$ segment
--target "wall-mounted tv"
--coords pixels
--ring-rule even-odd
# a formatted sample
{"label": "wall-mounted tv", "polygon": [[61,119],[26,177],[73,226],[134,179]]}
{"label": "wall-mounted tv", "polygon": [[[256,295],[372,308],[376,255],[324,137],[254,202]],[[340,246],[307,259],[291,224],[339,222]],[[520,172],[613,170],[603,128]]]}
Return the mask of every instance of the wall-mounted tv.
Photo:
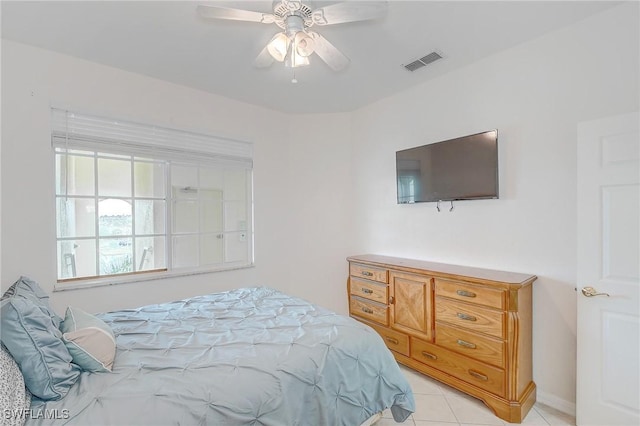
{"label": "wall-mounted tv", "polygon": [[410,203],[498,198],[498,134],[497,129],[485,132],[403,150],[396,152],[397,200],[399,204]]}

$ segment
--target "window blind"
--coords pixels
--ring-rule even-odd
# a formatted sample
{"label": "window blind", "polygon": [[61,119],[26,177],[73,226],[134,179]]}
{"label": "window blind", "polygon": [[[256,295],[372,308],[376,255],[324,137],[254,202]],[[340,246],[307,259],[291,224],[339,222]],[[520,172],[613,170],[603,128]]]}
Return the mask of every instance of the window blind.
{"label": "window blind", "polygon": [[89,150],[167,160],[203,161],[221,163],[230,163],[252,169],[253,153],[253,143],[156,126],[82,114],[52,107],[51,121],[52,131],[52,145],[56,148]]}

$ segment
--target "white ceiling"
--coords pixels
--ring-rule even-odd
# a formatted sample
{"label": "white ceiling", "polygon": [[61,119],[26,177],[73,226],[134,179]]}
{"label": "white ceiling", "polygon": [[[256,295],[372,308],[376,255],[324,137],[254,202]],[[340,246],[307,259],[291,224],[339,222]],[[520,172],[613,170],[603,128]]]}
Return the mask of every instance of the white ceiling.
{"label": "white ceiling", "polygon": [[[118,1],[24,2],[1,1],[2,37],[217,94],[284,112],[317,113],[351,111],[497,52],[558,29],[617,4],[610,1],[399,1],[390,0],[387,16],[377,20],[314,28],[351,59],[350,67],[340,72],[331,71],[316,55],[311,56],[311,66],[296,69],[297,84],[291,84],[292,70],[277,62],[268,69],[253,68],[253,60],[278,30],[277,25],[202,19],[196,13],[197,4],[209,4],[271,13],[271,1]],[[402,66],[435,50],[446,58],[412,73]],[[312,4],[317,7],[333,3],[316,1]]]}

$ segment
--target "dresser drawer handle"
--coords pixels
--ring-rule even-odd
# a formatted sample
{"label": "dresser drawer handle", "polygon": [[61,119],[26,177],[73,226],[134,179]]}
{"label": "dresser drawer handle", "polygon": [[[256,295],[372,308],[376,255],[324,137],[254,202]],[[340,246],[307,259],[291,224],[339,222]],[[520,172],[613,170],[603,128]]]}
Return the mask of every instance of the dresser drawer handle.
{"label": "dresser drawer handle", "polygon": [[485,375],[473,370],[469,369],[468,372],[473,377],[483,381],[488,381],[488,376]]}
{"label": "dresser drawer handle", "polygon": [[373,292],[373,290],[365,288],[361,288],[361,291],[366,294],[372,294]]}
{"label": "dresser drawer handle", "polygon": [[360,273],[364,276],[372,277],[374,274],[371,272],[367,271],[363,271]]}
{"label": "dresser drawer handle", "polygon": [[460,296],[473,298],[476,297],[476,294],[472,292],[464,290],[457,290],[456,294],[457,293]]}
{"label": "dresser drawer handle", "polygon": [[422,351],[421,354],[425,357],[433,360],[437,360],[438,357],[435,355],[425,351]]}
{"label": "dresser drawer handle", "polygon": [[363,312],[368,314],[372,314],[374,313],[373,310],[372,310],[368,308],[363,307],[362,310]]}
{"label": "dresser drawer handle", "polygon": [[399,343],[400,342],[396,339],[391,337],[385,337],[385,340],[395,345],[398,345]]}
{"label": "dresser drawer handle", "polygon": [[469,315],[464,313],[459,313],[461,312],[457,313],[457,317],[463,320],[470,321],[477,321],[477,318],[474,316]]}
{"label": "dresser drawer handle", "polygon": [[476,348],[476,344],[471,343],[460,339],[458,339],[457,342],[458,345],[462,346],[467,348],[474,349]]}

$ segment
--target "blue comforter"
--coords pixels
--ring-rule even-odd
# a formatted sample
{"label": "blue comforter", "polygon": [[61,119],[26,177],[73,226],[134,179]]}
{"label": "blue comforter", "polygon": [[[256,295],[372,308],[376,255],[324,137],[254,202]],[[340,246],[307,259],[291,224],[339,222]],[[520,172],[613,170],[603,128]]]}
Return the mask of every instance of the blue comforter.
{"label": "blue comforter", "polygon": [[390,407],[395,420],[404,421],[414,409],[413,394],[394,359],[379,336],[370,328],[356,321],[269,288],[249,288],[202,296],[180,301],[98,315],[113,328],[117,341],[117,352],[112,373],[82,373],[78,381],[63,400],[44,402],[34,400],[28,426],[43,424],[115,425],[311,425],[359,425],[374,414]]}

